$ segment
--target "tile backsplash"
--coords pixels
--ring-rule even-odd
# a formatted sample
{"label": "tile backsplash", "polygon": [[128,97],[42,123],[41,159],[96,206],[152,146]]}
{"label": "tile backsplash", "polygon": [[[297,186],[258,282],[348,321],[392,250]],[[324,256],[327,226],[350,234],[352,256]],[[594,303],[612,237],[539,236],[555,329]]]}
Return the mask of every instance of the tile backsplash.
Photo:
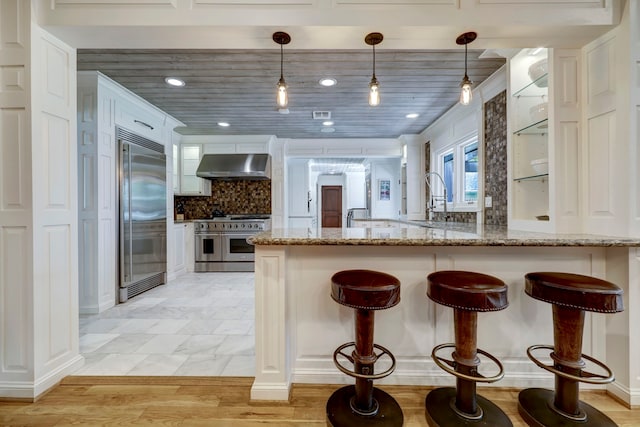
{"label": "tile backsplash", "polygon": [[174,212],[179,203],[184,207],[185,220],[210,218],[214,209],[218,209],[227,214],[271,214],[271,180],[244,180],[232,181],[212,180],[211,185],[211,196],[174,196]]}

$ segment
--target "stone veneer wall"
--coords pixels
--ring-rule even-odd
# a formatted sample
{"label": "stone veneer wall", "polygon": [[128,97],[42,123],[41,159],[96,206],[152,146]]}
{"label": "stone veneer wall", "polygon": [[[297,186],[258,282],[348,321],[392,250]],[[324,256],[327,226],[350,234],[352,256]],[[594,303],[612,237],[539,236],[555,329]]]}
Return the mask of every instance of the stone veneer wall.
{"label": "stone veneer wall", "polygon": [[485,124],[485,157],[484,161],[485,167],[485,196],[492,196],[492,208],[485,208],[484,224],[507,226],[508,217],[507,208],[507,117],[506,90],[485,103]]}
{"label": "stone veneer wall", "polygon": [[186,219],[199,219],[210,218],[214,209],[220,209],[226,214],[271,214],[271,180],[247,180],[229,181],[213,180],[211,184],[211,196],[174,196],[174,210],[178,203],[182,203]]}

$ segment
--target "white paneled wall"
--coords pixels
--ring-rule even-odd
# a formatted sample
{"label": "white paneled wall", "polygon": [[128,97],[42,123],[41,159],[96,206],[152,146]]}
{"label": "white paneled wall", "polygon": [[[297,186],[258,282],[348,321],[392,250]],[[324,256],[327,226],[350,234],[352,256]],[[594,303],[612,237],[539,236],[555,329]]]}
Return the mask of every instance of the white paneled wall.
{"label": "white paneled wall", "polygon": [[[115,99],[115,95],[103,84],[99,84],[98,74],[80,72],[78,76],[78,136],[80,140],[78,146],[79,196],[79,239],[83,262],[80,263],[79,277],[80,313],[99,313],[115,304],[115,272],[117,251],[115,240],[117,230],[116,195]],[[90,282],[93,286],[82,286]]]}
{"label": "white paneled wall", "polygon": [[50,35],[31,22],[30,2],[17,0],[0,2],[0,149],[2,166],[0,176],[0,292],[0,395],[21,398],[34,398],[80,366],[78,322],[77,200],[76,147],[76,109],[75,50]]}
{"label": "white paneled wall", "polygon": [[0,3],[0,144],[0,296],[0,387],[0,394],[4,396],[29,397],[34,378],[33,268],[33,219],[32,196],[31,131],[29,108],[31,104],[30,31],[29,9],[22,0],[13,0]]}
{"label": "white paneled wall", "polygon": [[37,396],[77,368],[83,362],[79,352],[78,309],[78,233],[77,210],[77,175],[75,168],[77,155],[76,120],[76,51],[32,23],[31,30],[32,107],[31,111],[32,127],[33,231],[34,373],[33,394]]}
{"label": "white paneled wall", "polygon": [[585,134],[581,142],[584,149],[582,181],[585,187],[582,192],[585,196],[582,206],[584,213],[584,231],[603,234],[624,235],[628,233],[630,179],[628,158],[630,146],[629,135],[625,130],[629,122],[628,97],[629,78],[628,67],[620,63],[628,61],[627,23],[618,27],[606,35],[583,48],[584,77],[583,96],[585,103],[583,110]]}

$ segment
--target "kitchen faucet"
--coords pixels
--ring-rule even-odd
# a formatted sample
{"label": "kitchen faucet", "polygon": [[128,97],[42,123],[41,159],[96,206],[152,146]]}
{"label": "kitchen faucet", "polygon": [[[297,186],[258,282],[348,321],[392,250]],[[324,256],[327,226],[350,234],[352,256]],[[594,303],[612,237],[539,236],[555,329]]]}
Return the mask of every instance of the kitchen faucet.
{"label": "kitchen faucet", "polygon": [[[425,181],[429,189],[430,199],[429,209],[432,213],[436,207],[435,202],[440,199],[444,202],[444,216],[445,222],[448,221],[447,204],[447,188],[444,180],[441,175],[436,172],[427,172],[425,175]],[[429,179],[430,175],[434,175],[438,177],[442,183],[443,189],[443,196],[437,196],[433,194],[433,190]]]}

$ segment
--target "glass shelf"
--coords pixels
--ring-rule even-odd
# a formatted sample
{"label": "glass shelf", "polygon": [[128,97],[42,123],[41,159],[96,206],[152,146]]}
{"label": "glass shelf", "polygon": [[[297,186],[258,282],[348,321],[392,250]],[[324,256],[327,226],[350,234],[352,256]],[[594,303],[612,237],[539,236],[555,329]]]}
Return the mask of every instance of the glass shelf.
{"label": "glass shelf", "polygon": [[513,93],[512,97],[531,96],[547,96],[546,89],[548,86],[548,74],[545,74],[533,81],[517,91]]}
{"label": "glass shelf", "polygon": [[516,135],[526,134],[531,135],[543,135],[548,133],[548,118],[540,121],[530,124],[512,133]]}
{"label": "glass shelf", "polygon": [[516,178],[512,179],[516,182],[525,181],[532,181],[539,180],[543,181],[548,178],[548,173],[546,174],[541,174]]}

